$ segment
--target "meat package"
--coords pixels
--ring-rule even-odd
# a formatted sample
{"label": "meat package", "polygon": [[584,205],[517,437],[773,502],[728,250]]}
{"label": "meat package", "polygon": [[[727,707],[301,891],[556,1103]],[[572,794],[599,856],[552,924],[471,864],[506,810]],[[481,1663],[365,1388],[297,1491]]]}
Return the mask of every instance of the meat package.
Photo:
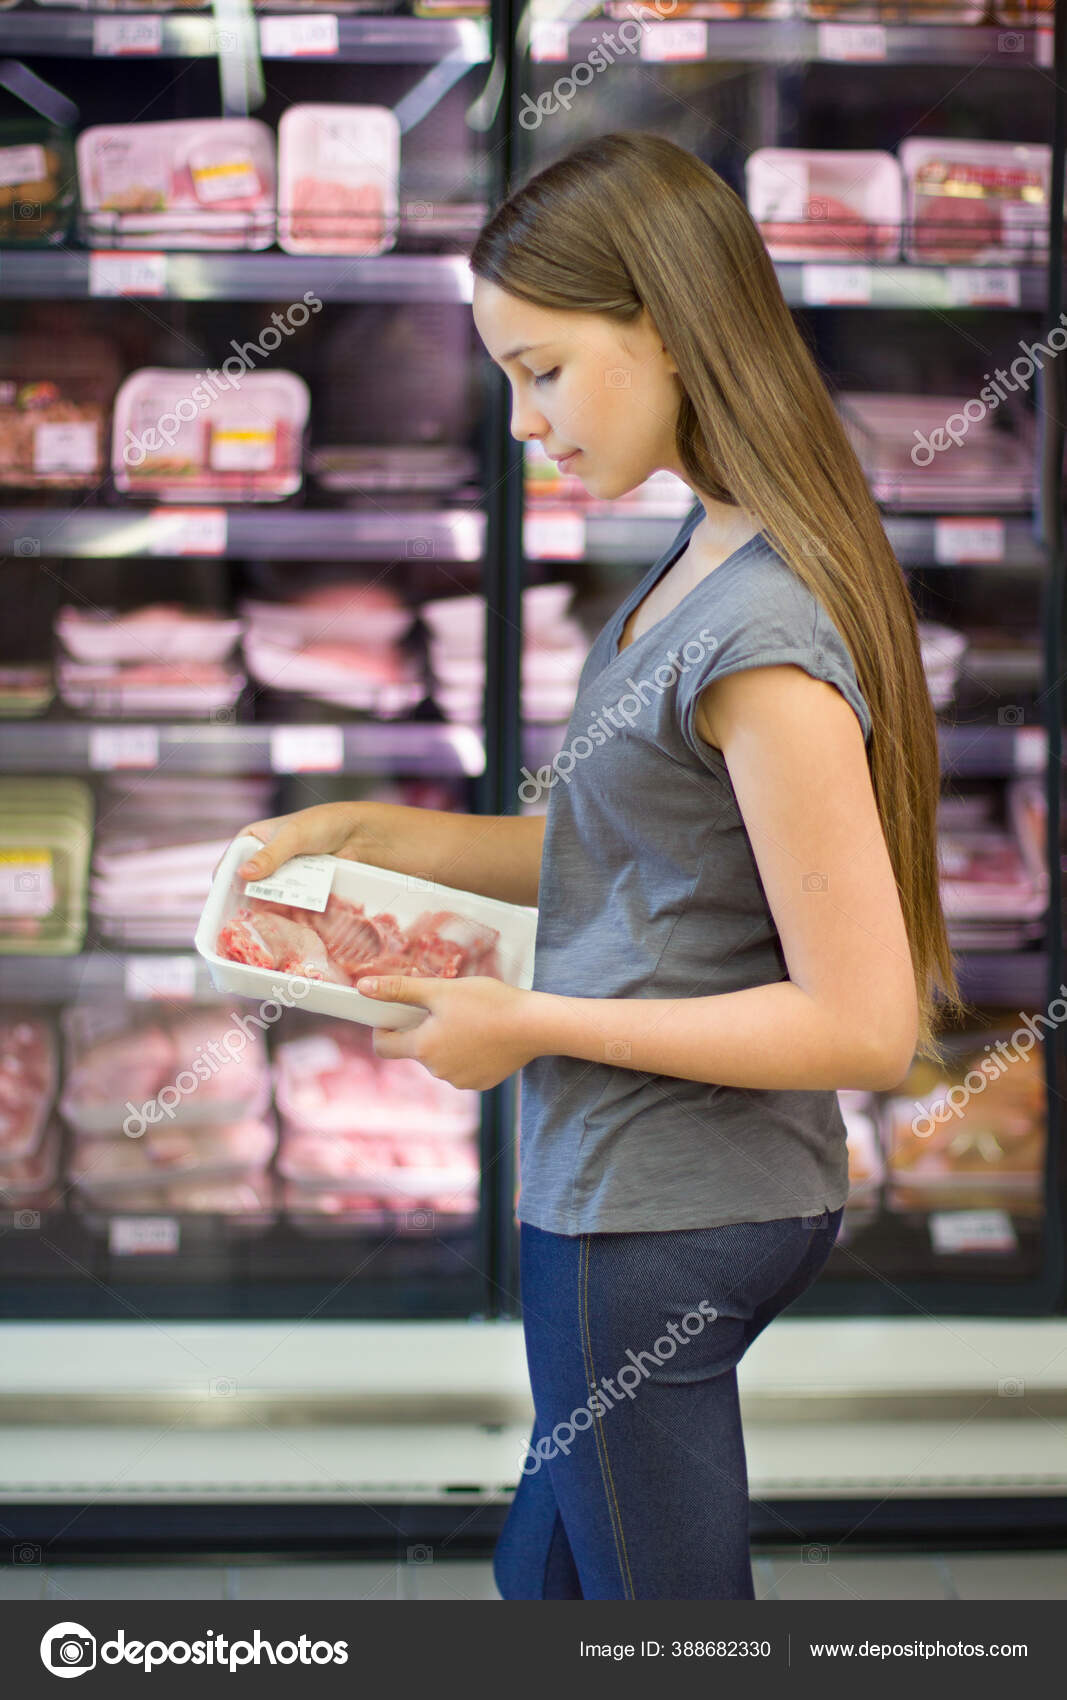
{"label": "meat package", "polygon": [[667,14],[659,0],[637,0],[636,5],[630,0],[605,0],[604,12],[607,17],[625,19],[630,17],[716,19],[764,19],[789,17],[793,10],[793,0],[678,0]]}
{"label": "meat package", "polygon": [[963,25],[980,22],[988,11],[988,0],[796,0],[800,16],[821,20],[849,23],[948,24]]}
{"label": "meat package", "polygon": [[126,1195],[140,1188],[178,1180],[205,1183],[241,1183],[262,1177],[277,1147],[277,1131],[272,1119],[263,1117],[212,1126],[151,1127],[136,1140],[123,1135],[113,1138],[75,1139],[68,1162],[68,1180],[97,1207],[121,1206]]}
{"label": "meat package", "polygon": [[952,703],[968,646],[968,639],[964,634],[939,623],[920,619],[917,623],[922,661],[927,685],[934,708],[938,710],[946,708]]}
{"label": "meat package", "polygon": [[[215,988],[255,997],[276,997],[281,984],[297,1007],[372,1025],[402,1028],[417,1025],[426,1016],[423,1008],[367,997],[353,989],[356,978],[371,971],[437,979],[486,974],[528,988],[531,982],[537,909],[514,905],[340,857],[294,857],[264,881],[245,882],[235,870],[262,847],[258,838],[245,834],[233,841],[220,864],[196,933],[196,949],[206,959]],[[305,863],[328,875],[329,890],[322,910],[288,901],[307,872]]]}
{"label": "meat package", "polygon": [[[583,627],[565,612],[573,593],[573,586],[564,582],[525,588],[522,593],[523,652],[521,713],[530,722],[566,720],[573,708],[578,680],[589,646]],[[430,666],[434,681],[433,696],[444,714],[451,720],[480,723],[484,716],[485,660],[485,601],[479,594],[429,600],[418,610],[430,630]]]}
{"label": "meat package", "polygon": [[426,693],[418,661],[398,644],[411,626],[413,615],[389,587],[351,579],[306,589],[286,602],[246,601],[241,607],[249,622],[243,649],[249,673],[258,685],[286,697],[300,696],[389,719],[409,713]]}
{"label": "meat package", "polygon": [[51,664],[47,662],[10,663],[0,662],[0,718],[27,718],[46,712],[55,697],[55,684]]}
{"label": "meat package", "polygon": [[1017,508],[1029,510],[1037,498],[1032,422],[1028,413],[999,414],[997,393],[990,388],[983,414],[977,420],[962,411],[974,398],[959,395],[851,391],[838,393],[835,404],[875,499],[886,508],[968,513]]}
{"label": "meat package", "polygon": [[100,821],[94,845],[90,888],[94,926],[104,940],[121,945],[188,948],[212,880],[212,871],[230,841],[234,813],[249,821],[273,814],[271,779],[155,774],[107,775],[102,784]]}
{"label": "meat package", "polygon": [[65,335],[61,345],[38,335],[0,337],[0,487],[30,491],[91,489],[101,481],[107,468],[109,446],[108,415],[121,372],[113,345],[102,337]]}
{"label": "meat package", "polygon": [[88,127],[77,139],[77,163],[86,240],[95,247],[123,247],[261,249],[273,243],[275,219],[275,162],[273,133],[262,121],[246,118],[211,118]]}
{"label": "meat package", "polygon": [[116,610],[60,608],[55,632],[67,654],[57,658],[57,676],[61,697],[69,708],[101,716],[147,715],[216,716],[233,708],[247,680],[242,668],[224,664],[242,629],[242,623],[209,613],[194,613],[177,604],[150,604],[122,616]]}
{"label": "meat package", "polygon": [[905,180],[907,229],[904,254],[910,260],[959,266],[990,263],[1045,264],[1047,257],[1051,151],[1048,145],[924,137],[907,137],[897,150]]}
{"label": "meat package", "polygon": [[883,1134],[888,1155],[887,1202],[891,1209],[920,1211],[1003,1207],[1015,1214],[1035,1214],[1043,1208],[1043,1186],[1047,1133],[1047,1103],[1042,1026],[1036,1022],[1038,1037],[1021,1022],[1019,1011],[997,1010],[998,1019],[968,1035],[951,1035],[944,1041],[949,1065],[943,1071],[925,1059],[917,1059],[903,1082],[883,1105]]}
{"label": "meat package", "polygon": [[892,154],[877,150],[812,150],[768,147],[754,150],[745,162],[746,202],[772,257],[784,261],[826,259],[864,261],[897,259],[900,248],[903,193],[900,165]]}
{"label": "meat package", "polygon": [[0,1013],[0,1171],[31,1157],[39,1147],[55,1096],[58,1076],[57,1048],[52,1026],[40,1017],[17,1015],[9,1010]]}
{"label": "meat package", "polygon": [[0,1212],[41,1211],[55,1209],[61,1205],[63,1196],[59,1186],[62,1137],[60,1126],[54,1117],[48,1119],[41,1137],[32,1152],[20,1157],[11,1156],[0,1143]]}
{"label": "meat package", "polygon": [[69,236],[75,208],[74,146],[69,130],[36,115],[0,122],[0,246],[35,247],[62,244]]}
{"label": "meat package", "polygon": [[437,507],[447,501],[478,500],[478,458],[470,449],[450,444],[349,444],[341,442],[317,446],[310,451],[307,467],[323,490],[348,497],[351,506],[361,498],[374,505],[383,494],[403,494],[406,505]]}
{"label": "meat package", "polygon": [[147,1130],[189,1125],[214,1127],[261,1116],[269,1105],[270,1079],[263,1037],[257,1026],[240,1027],[226,1005],[195,1005],[182,1010],[173,1005],[112,1003],[67,1005],[61,1017],[67,1056],[59,1105],[63,1117],[80,1137],[138,1137]]}
{"label": "meat package", "polygon": [[285,109],[278,124],[278,162],[279,178],[278,243],[291,253],[378,255],[395,246],[398,226],[397,207],[401,124],[392,108],[380,105],[297,104]]}
{"label": "meat package", "polygon": [[72,955],[81,948],[85,933],[87,902],[86,890],[93,806],[91,789],[81,780],[58,778],[19,778],[0,777],[0,954]]}
{"label": "meat package", "polygon": [[299,490],[302,480],[303,439],[311,401],[305,380],[286,370],[245,373],[238,389],[212,390],[198,371],[144,367],[124,380],[115,399],[111,462],[117,491],[175,502],[280,500]]}
{"label": "meat package", "polygon": [[1029,936],[1041,936],[1048,899],[1048,877],[1045,850],[1045,805],[1041,781],[1028,777],[1011,780],[1005,786],[1005,824],[998,821],[993,793],[987,791],[941,798],[938,815],[938,851],[942,903],[953,948],[1017,949]]}

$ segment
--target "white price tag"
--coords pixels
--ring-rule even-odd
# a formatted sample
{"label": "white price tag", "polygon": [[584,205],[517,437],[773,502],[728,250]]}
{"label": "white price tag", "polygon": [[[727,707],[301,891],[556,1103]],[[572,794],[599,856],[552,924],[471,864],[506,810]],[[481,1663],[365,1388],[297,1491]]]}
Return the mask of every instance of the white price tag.
{"label": "white price tag", "polygon": [[532,62],[565,61],[569,58],[569,25],[565,22],[549,19],[534,19],[531,24],[530,45],[530,58]]}
{"label": "white price tag", "polygon": [[553,512],[529,512],[524,517],[524,553],[528,559],[580,559],[585,555],[586,541],[585,515],[570,510],[560,510]]}
{"label": "white price tag", "polygon": [[866,304],[871,300],[871,268],[866,265],[853,265],[804,262],[802,266],[802,298],[805,305]]}
{"label": "white price tag", "polygon": [[92,421],[72,421],[68,422],[42,422],[35,427],[33,435],[33,459],[35,472],[45,474],[60,472],[95,473],[99,463],[99,437],[97,424]]}
{"label": "white price tag", "polygon": [[125,959],[125,995],[129,1001],[149,1001],[159,999],[189,1001],[196,995],[196,959],[193,955],[179,956],[146,956],[130,956]]}
{"label": "white price tag", "polygon": [[246,882],[244,896],[307,908],[321,913],[326,909],[336,867],[336,861],[327,855],[299,855],[291,858],[267,877]]}
{"label": "white price tag", "polygon": [[976,268],[947,268],[947,280],[950,303],[954,305],[975,306],[999,306],[1018,307],[1020,303],[1020,283],[1018,271],[1010,268]]}
{"label": "white price tag", "polygon": [[1005,522],[999,517],[968,517],[940,516],[935,521],[934,552],[936,561],[940,564],[999,562],[1003,560],[1005,549]]}
{"label": "white price tag", "polygon": [[342,771],[344,763],[344,740],[343,729],[336,725],[301,726],[278,726],[272,729],[270,744],[271,767],[274,772],[292,773],[307,771]]}
{"label": "white price tag", "polygon": [[1044,727],[1024,727],[1017,730],[1014,742],[1014,765],[1017,773],[1042,773],[1047,765],[1047,734]]}
{"label": "white price tag", "polygon": [[159,732],[155,726],[105,726],[92,726],[89,731],[89,764],[92,769],[107,771],[126,768],[154,768],[159,763]]}
{"label": "white price tag", "polygon": [[89,257],[89,292],[91,296],[164,296],[167,288],[167,255],[162,252],[125,252],[100,249],[91,251]]}
{"label": "white price tag", "polygon": [[706,59],[708,49],[708,25],[703,20],[663,20],[648,25],[641,35],[640,55],[643,60],[656,62]]}
{"label": "white price tag", "polygon": [[38,144],[23,144],[0,149],[0,187],[10,187],[43,181],[48,175],[44,148]]}
{"label": "white price tag", "polygon": [[115,1255],[142,1254],[174,1254],[179,1250],[180,1226],[176,1217],[127,1217],[118,1216],[110,1218],[109,1233],[109,1251]]}
{"label": "white price tag", "polygon": [[22,917],[42,917],[51,913],[55,903],[52,858],[51,850],[18,849],[0,850],[0,915]]}
{"label": "white price tag", "polygon": [[280,1059],[284,1067],[299,1076],[330,1071],[339,1068],[342,1063],[342,1053],[336,1040],[326,1035],[314,1035],[306,1038],[291,1040],[280,1047]]}
{"label": "white price tag", "polygon": [[260,19],[260,49],[263,57],[285,58],[303,55],[336,55],[339,50],[338,18],[334,15],[266,17]]}
{"label": "white price tag", "polygon": [[93,20],[93,55],[98,56],[111,56],[129,54],[159,54],[162,49],[163,34],[161,17],[156,15],[122,17],[112,16],[96,16]]}
{"label": "white price tag", "polygon": [[1054,63],[1053,29],[1049,26],[1039,25],[1036,30],[1034,46],[1034,61],[1036,65],[1051,68]]}
{"label": "white price tag", "polygon": [[226,553],[228,528],[226,510],[222,508],[164,508],[153,509],[148,517],[149,527],[148,552],[153,555],[201,555],[220,556]]}
{"label": "white price tag", "polygon": [[861,25],[820,22],[817,26],[817,52],[820,59],[843,61],[884,60],[887,56],[886,28],[878,24]]}
{"label": "white price tag", "polygon": [[997,1209],[983,1210],[939,1212],[930,1213],[929,1224],[932,1244],[936,1251],[946,1253],[981,1252],[1011,1252],[1017,1249],[1017,1238],[1008,1212]]}

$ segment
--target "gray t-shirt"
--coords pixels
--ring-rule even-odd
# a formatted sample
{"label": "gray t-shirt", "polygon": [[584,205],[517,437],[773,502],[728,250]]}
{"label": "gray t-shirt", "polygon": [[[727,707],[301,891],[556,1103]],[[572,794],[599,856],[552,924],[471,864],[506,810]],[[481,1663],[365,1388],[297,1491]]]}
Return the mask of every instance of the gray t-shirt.
{"label": "gray t-shirt", "polygon": [[[560,752],[536,777],[549,785],[532,989],[591,999],[704,997],[788,979],[784,955],[724,759],[695,731],[694,712],[701,689],[714,677],[761,664],[792,663],[838,687],[857,713],[867,742],[872,724],[847,648],[823,606],[760,532],[692,588],[669,614],[619,653],[617,643],[627,616],[680,555],[705,511],[698,500],[670,547],[626,598],[591,646]],[[519,1219],[558,1234],[707,1227],[822,1213],[844,1204],[849,1190],[845,1125],[835,1091],[737,1088],[635,1070],[617,1063],[546,1054],[521,1070]]]}

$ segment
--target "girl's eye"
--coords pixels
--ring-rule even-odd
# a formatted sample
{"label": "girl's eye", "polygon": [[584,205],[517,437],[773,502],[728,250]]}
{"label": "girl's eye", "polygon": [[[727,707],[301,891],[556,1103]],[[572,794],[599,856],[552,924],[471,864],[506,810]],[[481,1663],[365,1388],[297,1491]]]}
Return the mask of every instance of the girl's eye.
{"label": "girl's eye", "polygon": [[533,380],[535,384],[541,384],[552,380],[558,374],[559,368],[555,367],[545,374],[537,376]]}

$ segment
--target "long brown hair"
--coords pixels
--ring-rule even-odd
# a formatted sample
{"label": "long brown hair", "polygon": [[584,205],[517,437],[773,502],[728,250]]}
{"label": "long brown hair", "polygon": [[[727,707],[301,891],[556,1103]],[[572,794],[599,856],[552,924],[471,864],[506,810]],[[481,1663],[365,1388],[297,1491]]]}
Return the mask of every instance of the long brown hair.
{"label": "long brown hair", "polygon": [[872,719],[868,765],[907,929],[919,1003],[918,1052],[941,1064],[944,1055],[935,1035],[937,997],[943,1000],[942,1017],[964,1014],[941,905],[937,849],[940,766],[935,716],[924,674],[914,605],[865,478],[822,377],[784,298],[762,236],[741,199],[717,173],[692,153],[656,134],[630,131],[595,136],[537,173],[499,205],[480,231],[468,258],[473,273],[517,297],[547,309],[596,313],[626,325],[646,308],[675,365],[684,392],[676,427],[677,450],[686,481],[718,501],[739,505],[754,515],[788,565],[821,601],[849,649]]}

